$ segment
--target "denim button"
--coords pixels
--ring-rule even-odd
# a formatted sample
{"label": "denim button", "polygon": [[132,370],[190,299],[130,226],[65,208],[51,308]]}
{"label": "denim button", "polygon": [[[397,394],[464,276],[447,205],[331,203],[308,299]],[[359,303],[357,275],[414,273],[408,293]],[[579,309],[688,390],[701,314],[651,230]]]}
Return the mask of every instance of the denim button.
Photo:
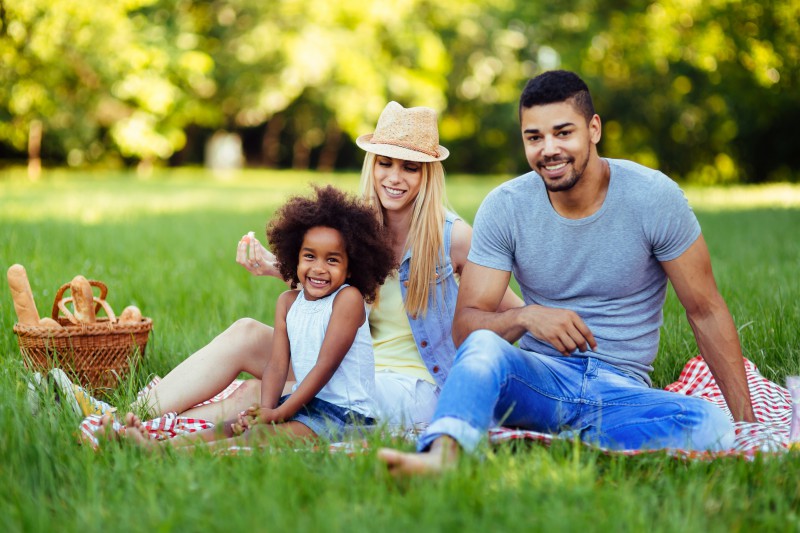
{"label": "denim button", "polygon": [[437,365],[436,364],[433,368],[433,372],[436,373],[438,373],[440,370],[439,366]]}
{"label": "denim button", "polygon": [[423,348],[427,347],[428,343],[427,341],[423,340],[420,344]]}

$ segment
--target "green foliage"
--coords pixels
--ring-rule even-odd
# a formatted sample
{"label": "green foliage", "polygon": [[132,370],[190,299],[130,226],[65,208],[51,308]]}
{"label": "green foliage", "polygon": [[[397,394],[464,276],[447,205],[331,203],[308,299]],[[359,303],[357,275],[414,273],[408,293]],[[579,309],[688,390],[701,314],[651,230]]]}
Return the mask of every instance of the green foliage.
{"label": "green foliage", "polygon": [[[75,443],[76,418],[47,399],[39,415],[30,418],[25,396],[24,372],[12,328],[15,317],[6,283],[0,283],[0,464],[0,526],[3,531],[222,531],[281,530],[380,531],[434,530],[485,531],[666,531],[795,530],[799,527],[798,453],[742,461],[686,462],[659,454],[632,457],[606,456],[572,443],[558,443],[550,448],[516,443],[463,459],[456,470],[436,479],[394,480],[376,460],[375,449],[386,444],[411,449],[411,444],[373,437],[366,452],[349,454],[290,450],[285,442],[251,456],[216,456],[209,453],[150,455],[129,446],[110,446],[98,454]],[[30,183],[21,175],[6,173],[0,183],[1,267],[17,262],[26,266],[41,315],[48,313],[56,288],[79,273],[107,282],[113,308],[136,304],[156,323],[144,362],[112,396],[114,403],[125,406],[153,373],[162,375],[241,315],[272,323],[275,298],[285,287],[278,281],[253,278],[234,262],[236,241],[250,229],[262,234],[266,219],[289,194],[307,190],[308,181],[331,182],[355,192],[358,176],[285,172],[246,172],[227,182],[198,171],[179,170],[141,180],[130,174],[46,172],[40,182]],[[735,189],[688,188],[687,194],[699,217],[710,248],[717,279],[741,332],[746,355],[755,361],[766,376],[780,383],[786,375],[800,373],[800,285],[797,277],[800,249],[792,230],[800,225],[800,188],[785,186]],[[669,298],[654,380],[662,386],[676,379],[682,364],[697,351],[689,327],[674,297]],[[470,221],[484,195],[503,177],[449,176],[449,195],[457,211]]]}
{"label": "green foliage", "polygon": [[201,161],[202,144],[216,128],[245,133],[252,165],[357,169],[360,160],[351,140],[371,129],[388,99],[440,110],[442,139],[452,150],[450,170],[473,172],[519,172],[528,170],[519,148],[516,104],[523,82],[540,71],[560,67],[579,71],[589,83],[606,126],[602,150],[609,156],[631,158],[680,178],[701,184],[797,180],[800,156],[794,145],[794,126],[800,118],[800,3],[796,0],[768,2],[648,0],[605,3],[590,0],[553,2],[429,0],[361,2],[222,0],[201,3],[187,0],[113,0],[96,6],[71,0],[6,0],[0,7],[0,143],[8,154],[24,154],[32,128],[44,127],[43,154],[48,161],[73,165]]}

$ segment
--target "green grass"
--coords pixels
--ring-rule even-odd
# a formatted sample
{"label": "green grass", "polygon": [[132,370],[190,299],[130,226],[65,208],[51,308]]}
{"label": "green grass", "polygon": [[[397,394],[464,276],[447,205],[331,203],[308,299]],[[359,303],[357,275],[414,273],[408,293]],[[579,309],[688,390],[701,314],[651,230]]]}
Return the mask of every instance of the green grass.
{"label": "green grass", "polygon": [[[464,458],[456,470],[437,479],[393,480],[375,460],[374,451],[354,455],[288,451],[285,447],[252,456],[149,455],[128,447],[113,447],[97,454],[74,441],[78,419],[52,405],[31,419],[24,403],[21,362],[12,327],[16,320],[7,286],[0,282],[0,414],[0,528],[5,531],[103,531],[111,528],[135,531],[374,530],[667,531],[800,530],[799,454],[766,458],[687,462],[657,454],[635,457],[605,456],[580,446],[560,442],[552,447],[508,445],[474,458]],[[132,175],[50,173],[33,185],[11,171],[0,175],[0,267],[19,262],[26,266],[41,315],[48,315],[56,289],[79,273],[108,283],[108,300],[117,311],[133,303],[156,323],[144,362],[112,397],[126,403],[151,374],[163,374],[241,315],[272,323],[274,299],[284,286],[276,280],[254,279],[233,261],[238,237],[251,229],[260,234],[269,215],[291,192],[305,192],[308,182],[333,183],[355,192],[357,176],[252,172],[224,182],[197,171],[181,170],[139,179]],[[739,327],[745,353],[769,379],[782,383],[786,375],[800,373],[800,238],[800,186],[775,186],[756,189],[689,189],[687,193],[703,226],[718,282]],[[674,380],[685,361],[697,352],[693,337],[674,294],[669,293],[654,380],[660,387]],[[452,205],[470,221],[483,195],[503,178],[452,176],[447,183]]]}

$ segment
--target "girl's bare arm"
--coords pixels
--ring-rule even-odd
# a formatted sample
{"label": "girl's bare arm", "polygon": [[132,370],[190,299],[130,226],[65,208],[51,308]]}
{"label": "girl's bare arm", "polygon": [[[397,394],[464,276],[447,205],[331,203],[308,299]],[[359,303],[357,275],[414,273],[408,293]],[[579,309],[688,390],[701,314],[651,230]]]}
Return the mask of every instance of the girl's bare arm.
{"label": "girl's bare arm", "polygon": [[[339,366],[352,345],[358,329],[366,319],[363,296],[355,287],[346,287],[336,295],[333,305],[333,310],[318,357],[317,362],[306,377],[287,401],[276,409],[266,413],[262,406],[261,419],[266,422],[278,422],[291,417],[304,405],[314,398],[329,381]],[[279,347],[273,343],[273,350]],[[276,322],[276,336],[278,331],[278,327]]]}

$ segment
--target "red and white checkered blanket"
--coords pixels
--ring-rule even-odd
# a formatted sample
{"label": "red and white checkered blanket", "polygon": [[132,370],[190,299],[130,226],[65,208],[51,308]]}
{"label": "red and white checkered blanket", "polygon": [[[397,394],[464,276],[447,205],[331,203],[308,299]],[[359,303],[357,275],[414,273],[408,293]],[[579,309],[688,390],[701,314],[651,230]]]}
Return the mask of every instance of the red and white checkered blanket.
{"label": "red and white checkered blanket", "polygon": [[[736,434],[734,446],[729,450],[713,453],[682,450],[668,450],[671,455],[694,458],[709,458],[728,455],[742,455],[750,457],[760,452],[774,452],[785,451],[789,446],[789,436],[792,413],[791,397],[788,390],[763,377],[751,361],[745,358],[745,368],[754,411],[758,422],[754,423],[740,422],[735,423]],[[664,390],[705,399],[719,406],[730,417],[730,412],[720,390],[707,365],[700,355],[688,360],[677,381],[667,386]],[[518,439],[536,441],[548,444],[557,438],[552,435],[523,430],[516,430],[505,428],[490,429],[490,441],[496,443]],[[615,453],[630,455],[649,453],[649,451],[630,450]]]}
{"label": "red and white checkered blanket", "polygon": [[[712,454],[705,452],[692,452],[684,450],[669,450],[672,455],[691,458],[710,458],[727,455],[742,455],[750,457],[759,452],[774,452],[785,451],[789,446],[789,433],[792,414],[791,398],[788,390],[764,378],[752,362],[745,359],[746,373],[757,423],[736,422],[736,440],[732,449]],[[701,398],[716,404],[730,416],[730,412],[709,368],[700,356],[695,356],[685,365],[677,381],[667,386],[664,390]],[[153,439],[161,440],[213,427],[211,421],[181,417],[174,413],[168,413],[163,416],[143,422],[143,426]],[[558,438],[552,435],[532,431],[503,428],[495,428],[489,431],[490,443],[495,444],[516,440],[524,440],[548,444]],[[96,433],[100,425],[100,417],[93,415],[85,418],[80,427],[82,438],[94,446],[98,443]],[[243,381],[237,379],[216,396],[198,405],[203,405],[227,398]],[[330,449],[351,451],[361,447],[346,443],[335,443]],[[156,377],[140,394],[144,393],[159,381]],[[650,452],[632,451],[615,452],[630,455]],[[115,421],[114,428],[118,432],[122,427]]]}

